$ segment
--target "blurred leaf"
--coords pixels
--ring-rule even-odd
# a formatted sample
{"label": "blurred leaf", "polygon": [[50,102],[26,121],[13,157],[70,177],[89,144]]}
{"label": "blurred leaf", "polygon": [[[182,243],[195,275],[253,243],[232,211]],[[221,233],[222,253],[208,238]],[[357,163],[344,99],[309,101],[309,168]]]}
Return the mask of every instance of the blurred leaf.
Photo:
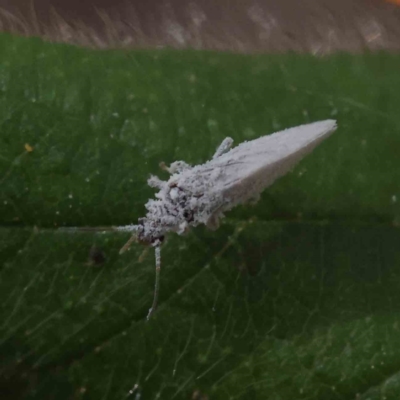
{"label": "blurred leaf", "polygon": [[[305,55],[249,56],[188,51],[92,51],[2,35],[0,39],[0,254],[2,263],[0,273],[0,390],[2,398],[75,399],[262,399],[282,400],[305,399],[398,399],[400,395],[399,251],[400,147],[400,93],[399,56],[383,54],[355,56],[341,54],[321,59]],[[240,207],[228,214],[230,219],[215,233],[200,227],[185,237],[171,236],[164,247],[160,307],[150,322],[144,322],[154,291],[154,254],[138,262],[142,249],[134,246],[128,255],[117,256],[126,234],[67,234],[54,229],[64,225],[106,225],[131,223],[144,214],[144,202],[154,194],[146,185],[147,175],[158,173],[158,163],[182,159],[193,164],[205,162],[225,136],[232,136],[237,143],[287,127],[325,118],[338,118],[339,130],[288,175],[265,192],[256,207]],[[102,256],[102,264],[90,263],[94,247]]]}

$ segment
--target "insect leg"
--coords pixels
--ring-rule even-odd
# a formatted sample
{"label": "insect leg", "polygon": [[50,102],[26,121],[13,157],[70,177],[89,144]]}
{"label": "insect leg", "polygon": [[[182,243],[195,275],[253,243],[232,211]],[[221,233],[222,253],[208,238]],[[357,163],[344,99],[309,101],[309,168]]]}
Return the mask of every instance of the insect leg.
{"label": "insect leg", "polygon": [[159,165],[162,170],[166,171],[171,174],[180,173],[186,170],[191,168],[191,166],[185,162],[183,161],[174,161],[169,167],[164,163],[166,162],[160,162]]}
{"label": "insect leg", "polygon": [[150,187],[161,189],[166,186],[166,182],[163,181],[156,176],[151,176],[147,181],[147,182]]}
{"label": "insect leg", "polygon": [[141,263],[143,262],[148,252],[149,248],[150,247],[146,246],[140,255],[138,259],[138,262]]}
{"label": "insect leg", "polygon": [[169,168],[166,164],[166,163],[162,161],[162,162],[159,163],[159,166],[163,171],[170,172],[169,169]]}
{"label": "insect leg", "polygon": [[160,248],[161,242],[156,245],[155,250],[156,273],[155,283],[155,287],[153,301],[151,308],[149,310],[147,317],[147,321],[149,320],[156,309],[158,300],[160,284],[161,259],[161,250]]}
{"label": "insect leg", "polygon": [[133,242],[137,241],[137,235],[135,234],[130,237],[130,238],[121,249],[120,248],[119,254],[121,254],[128,250],[132,244]]}
{"label": "insect leg", "polygon": [[223,154],[230,150],[230,147],[231,149],[233,143],[233,139],[229,137],[228,137],[226,138],[225,138],[217,149],[215,153],[212,158],[213,159],[215,159],[219,157]]}

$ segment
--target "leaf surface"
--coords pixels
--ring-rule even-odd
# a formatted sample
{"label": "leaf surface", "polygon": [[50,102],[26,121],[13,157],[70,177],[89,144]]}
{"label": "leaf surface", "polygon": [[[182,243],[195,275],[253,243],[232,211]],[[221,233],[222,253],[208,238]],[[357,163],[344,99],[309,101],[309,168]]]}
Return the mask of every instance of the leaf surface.
{"label": "leaf surface", "polygon": [[[1,259],[0,282],[0,388],[6,398],[91,399],[308,399],[398,399],[400,395],[399,251],[400,147],[400,93],[399,56],[384,54],[354,56],[342,54],[319,59],[308,55],[275,55],[249,56],[189,51],[94,51],[4,35],[0,37],[0,253]],[[135,245],[130,252],[119,257],[118,250],[128,238],[124,234],[67,233],[56,230],[61,226],[101,226],[133,223],[145,213],[143,205],[154,193],[145,183],[151,173],[167,179],[157,163],[183,160],[194,165],[208,160],[225,136],[233,137],[236,143],[292,126],[328,118],[338,119],[339,130],[287,175],[266,191],[257,206],[235,208],[219,230],[211,233],[201,226],[182,238],[172,234],[163,248],[160,306],[150,323],[144,321],[154,293],[154,254],[139,259],[143,249]],[[88,265],[89,250],[94,244],[106,257],[101,265]]]}

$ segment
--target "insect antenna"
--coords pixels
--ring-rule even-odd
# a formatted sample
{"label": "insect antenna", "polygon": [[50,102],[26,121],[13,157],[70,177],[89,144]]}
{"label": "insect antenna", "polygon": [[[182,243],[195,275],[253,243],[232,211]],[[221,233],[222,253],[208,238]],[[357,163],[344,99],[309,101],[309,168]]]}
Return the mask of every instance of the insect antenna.
{"label": "insect antenna", "polygon": [[102,227],[59,227],[58,230],[62,232],[74,233],[79,232],[103,232],[116,231],[117,229],[116,228],[118,227],[109,226],[106,226]]}
{"label": "insect antenna", "polygon": [[78,232],[132,232],[136,232],[141,228],[137,225],[127,225],[125,226],[108,226],[92,227],[88,226],[80,227],[59,227],[57,231],[73,233]]}
{"label": "insect antenna", "polygon": [[155,285],[153,301],[151,308],[149,310],[147,317],[147,322],[151,317],[152,315],[155,311],[157,307],[159,293],[160,283],[161,261],[161,249],[160,247],[161,243],[159,240],[155,247],[155,258],[156,270]]}
{"label": "insect antenna", "polygon": [[128,225],[126,226],[119,226],[97,227],[61,227],[57,230],[70,233],[81,232],[110,232],[108,231],[115,232],[130,232],[134,234],[131,237],[127,242],[121,249],[118,254],[121,254],[128,250],[133,242],[137,241],[137,233],[141,227],[138,225]]}

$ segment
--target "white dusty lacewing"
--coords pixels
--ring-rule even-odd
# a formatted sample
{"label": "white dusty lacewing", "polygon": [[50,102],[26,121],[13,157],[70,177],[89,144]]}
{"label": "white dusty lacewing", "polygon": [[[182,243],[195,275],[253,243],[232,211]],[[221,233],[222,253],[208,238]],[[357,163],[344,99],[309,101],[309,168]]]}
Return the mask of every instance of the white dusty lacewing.
{"label": "white dusty lacewing", "polygon": [[[171,175],[168,181],[163,181],[152,175],[148,180],[149,186],[159,189],[155,199],[149,199],[145,206],[148,211],[144,218],[140,218],[137,225],[132,225],[108,228],[115,231],[131,232],[132,236],[119,253],[123,253],[134,241],[155,247],[156,269],[156,277],[153,303],[148,314],[148,320],[156,308],[159,290],[161,261],[160,256],[160,247],[164,239],[164,235],[169,232],[184,233],[190,228],[204,223],[210,229],[217,229],[224,212],[249,201],[257,201],[262,191],[293,168],[299,161],[332,133],[337,127],[335,120],[325,120],[295,127],[242,143],[231,149],[233,142],[232,138],[226,138],[217,149],[211,160],[201,165],[191,166],[182,161],[175,161],[168,168],[164,163],[160,164],[162,168],[168,171]],[[86,228],[90,230],[105,230],[101,228]],[[66,228],[73,231],[81,228]]]}

